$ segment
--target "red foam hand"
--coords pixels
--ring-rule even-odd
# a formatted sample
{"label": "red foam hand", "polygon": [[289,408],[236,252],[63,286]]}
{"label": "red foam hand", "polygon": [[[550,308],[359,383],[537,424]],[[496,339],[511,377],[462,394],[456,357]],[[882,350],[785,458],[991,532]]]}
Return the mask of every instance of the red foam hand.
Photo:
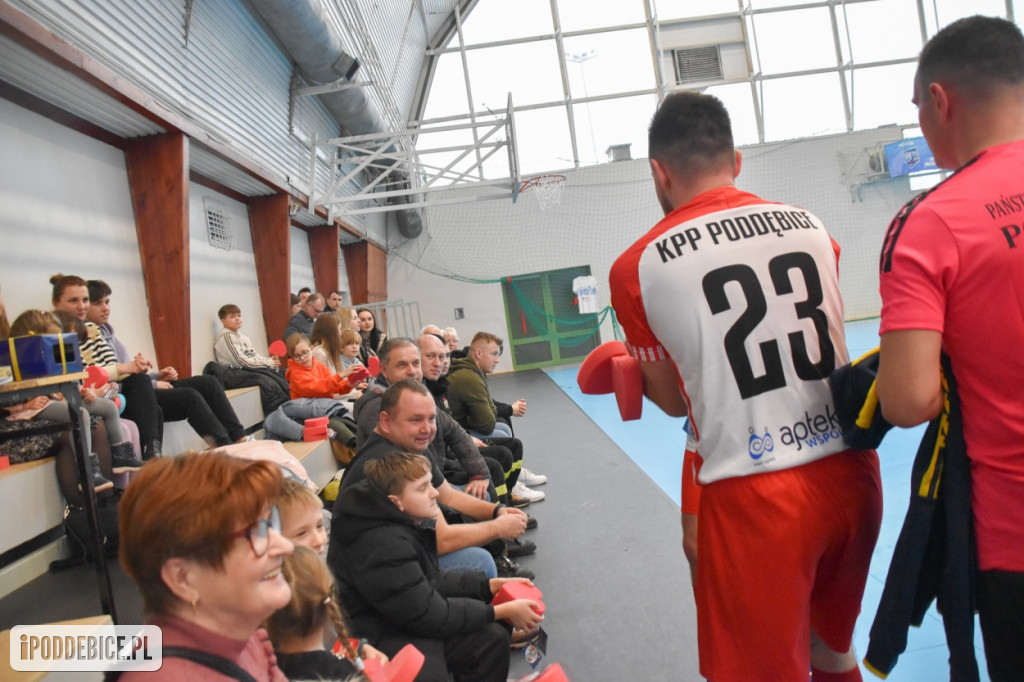
{"label": "red foam hand", "polygon": [[367,368],[369,372],[369,375],[375,377],[379,375],[380,369],[380,362],[378,356],[372,356],[368,358],[367,364]]}
{"label": "red foam hand", "polygon": [[282,340],[277,340],[270,344],[268,350],[271,355],[279,357],[283,357],[287,355],[287,352],[285,344]]}
{"label": "red foam hand", "polygon": [[106,369],[95,365],[90,365],[86,370],[88,376],[83,383],[88,388],[98,389],[110,382],[109,375]]}
{"label": "red foam hand", "polygon": [[354,386],[369,377],[371,373],[369,369],[362,365],[355,365],[350,373],[347,375],[346,380],[350,386]]}
{"label": "red foam hand", "polygon": [[303,429],[303,441],[308,442],[313,441],[326,440],[329,436],[328,429],[325,425],[324,427],[317,427],[313,428],[307,427]]}
{"label": "red foam hand", "polygon": [[643,378],[639,363],[636,359],[628,355],[611,357],[611,378],[621,418],[625,421],[640,419],[643,405]]}
{"label": "red foam hand", "polygon": [[372,682],[411,682],[415,679],[422,667],[426,657],[411,644],[406,644],[387,664],[382,664],[378,659],[364,659],[364,674]]}
{"label": "red foam hand", "polygon": [[491,604],[496,606],[500,604],[519,599],[526,599],[534,601],[539,605],[533,610],[540,615],[544,615],[545,607],[541,599],[543,594],[540,589],[535,586],[522,581],[510,581],[503,584],[493,599]]}
{"label": "red foam hand", "polygon": [[580,367],[577,377],[578,384],[583,393],[592,395],[613,393],[614,389],[611,372],[611,361],[613,357],[628,356],[628,351],[625,345],[620,341],[610,341],[600,345],[589,353]]}

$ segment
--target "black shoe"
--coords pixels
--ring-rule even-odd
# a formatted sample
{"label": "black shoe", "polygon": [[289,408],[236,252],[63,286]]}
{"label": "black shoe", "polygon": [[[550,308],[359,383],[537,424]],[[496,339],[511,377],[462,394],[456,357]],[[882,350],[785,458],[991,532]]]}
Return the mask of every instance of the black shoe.
{"label": "black shoe", "polygon": [[162,446],[162,442],[158,439],[153,439],[143,443],[142,449],[142,460],[147,461],[155,457],[160,457],[162,454],[161,450]]}
{"label": "black shoe", "polygon": [[536,549],[536,544],[528,540],[515,539],[506,541],[507,556],[511,558],[526,556],[535,553]]}
{"label": "black shoe", "polygon": [[537,519],[531,516],[527,515],[527,522],[526,529],[531,530],[537,528],[538,524]]}
{"label": "black shoe", "polygon": [[90,453],[87,461],[88,466],[91,470],[92,485],[95,493],[99,493],[113,489],[113,483],[102,475],[100,468],[98,457],[96,453]]}
{"label": "black shoe", "polygon": [[520,566],[506,556],[500,556],[495,558],[498,576],[507,578],[514,577],[526,578],[533,581],[535,574],[531,571]]}
{"label": "black shoe", "polygon": [[111,446],[112,468],[114,474],[119,474],[131,471],[136,471],[143,466],[143,462],[135,457],[132,445],[129,441],[125,441]]}

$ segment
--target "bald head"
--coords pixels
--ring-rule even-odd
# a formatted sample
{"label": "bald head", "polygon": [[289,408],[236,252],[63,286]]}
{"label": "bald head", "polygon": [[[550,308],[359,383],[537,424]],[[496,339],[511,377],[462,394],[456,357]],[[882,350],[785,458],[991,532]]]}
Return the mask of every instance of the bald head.
{"label": "bald head", "polygon": [[443,373],[447,357],[447,350],[445,345],[439,337],[432,334],[424,334],[418,338],[417,343],[420,353],[422,372],[424,378],[433,381],[438,380]]}
{"label": "bald head", "polygon": [[421,335],[430,334],[435,334],[442,337],[442,331],[437,325],[429,324],[421,329]]}

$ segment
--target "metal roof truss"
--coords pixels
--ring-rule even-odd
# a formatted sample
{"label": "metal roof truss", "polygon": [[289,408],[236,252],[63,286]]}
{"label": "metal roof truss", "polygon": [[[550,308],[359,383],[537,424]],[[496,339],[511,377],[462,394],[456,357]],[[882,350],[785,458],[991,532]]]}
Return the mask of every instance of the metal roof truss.
{"label": "metal roof truss", "polygon": [[[310,161],[310,187],[314,187],[318,156],[329,159],[330,179],[324,192],[311,197],[309,207],[325,206],[332,218],[445,204],[510,197],[521,181],[516,143],[512,99],[510,94],[505,115],[496,118],[411,127],[401,130],[312,141]],[[431,147],[424,146],[428,135],[460,130],[473,130],[474,143]],[[507,152],[509,176],[498,179],[485,179],[483,164],[503,149]],[[495,193],[478,193],[474,198],[438,198],[438,194],[468,185],[496,187]],[[439,153],[455,154],[444,167],[425,163],[420,157]],[[356,189],[360,176],[369,179]]]}

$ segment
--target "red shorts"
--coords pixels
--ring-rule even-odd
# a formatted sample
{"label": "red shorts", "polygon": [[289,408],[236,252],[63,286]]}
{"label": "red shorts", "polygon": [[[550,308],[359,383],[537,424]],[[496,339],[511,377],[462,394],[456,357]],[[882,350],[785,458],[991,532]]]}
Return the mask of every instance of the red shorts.
{"label": "red shorts", "polygon": [[715,682],[758,682],[806,680],[810,669],[810,630],[814,630],[831,649],[844,653],[849,649],[881,520],[882,498],[878,459],[874,451],[847,451],[793,469],[722,480],[704,485],[700,510],[696,593],[701,674]]}

